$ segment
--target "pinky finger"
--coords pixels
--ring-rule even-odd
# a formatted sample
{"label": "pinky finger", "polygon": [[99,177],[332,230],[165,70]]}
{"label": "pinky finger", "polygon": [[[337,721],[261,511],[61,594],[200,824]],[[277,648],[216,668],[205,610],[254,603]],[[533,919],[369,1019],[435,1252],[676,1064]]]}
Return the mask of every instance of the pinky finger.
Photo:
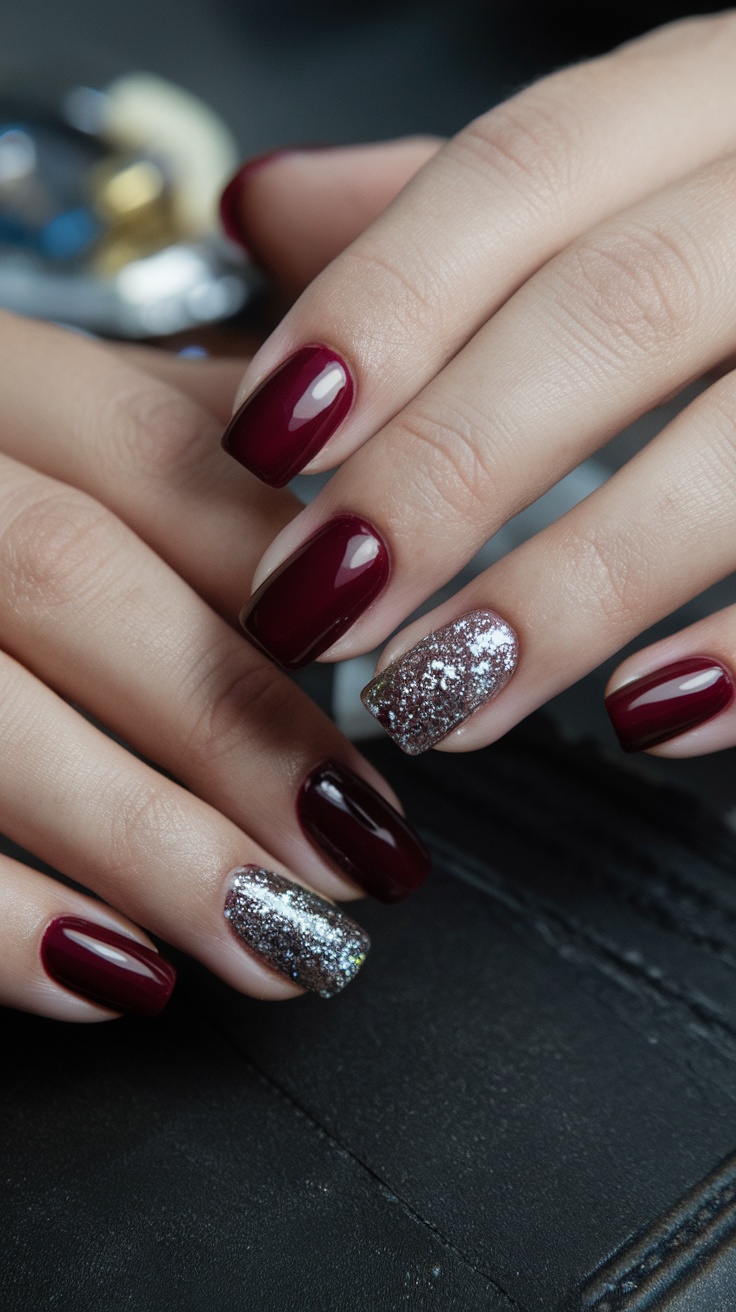
{"label": "pinky finger", "polygon": [[732,606],[630,657],[618,667],[608,684],[605,705],[622,748],[628,752],[651,751],[660,756],[685,757],[702,755],[736,746],[736,606]]}
{"label": "pinky finger", "polygon": [[159,1013],[169,999],[176,979],[174,968],[158,954],[148,938],[139,929],[101,904],[9,858],[0,857],[0,1004],[64,1021],[89,1022],[108,1020],[123,1013],[153,1016]]}

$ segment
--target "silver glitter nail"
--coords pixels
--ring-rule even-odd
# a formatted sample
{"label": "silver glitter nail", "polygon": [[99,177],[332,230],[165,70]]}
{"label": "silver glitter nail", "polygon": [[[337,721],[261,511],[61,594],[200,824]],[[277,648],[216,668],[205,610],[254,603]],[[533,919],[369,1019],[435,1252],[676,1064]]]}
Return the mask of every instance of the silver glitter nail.
{"label": "silver glitter nail", "polygon": [[518,660],[518,640],[511,626],[492,610],[478,610],[469,613],[432,633],[381,672],[366,686],[361,695],[364,704],[399,746],[409,755],[417,755],[435,745],[483,704],[498,694],[513,674]]}
{"label": "silver glitter nail", "polygon": [[223,913],[236,934],[264,963],[303,987],[328,999],[346,986],[362,966],[370,946],[370,938],[349,916],[322,898],[276,873],[256,866],[244,866],[233,871]]}

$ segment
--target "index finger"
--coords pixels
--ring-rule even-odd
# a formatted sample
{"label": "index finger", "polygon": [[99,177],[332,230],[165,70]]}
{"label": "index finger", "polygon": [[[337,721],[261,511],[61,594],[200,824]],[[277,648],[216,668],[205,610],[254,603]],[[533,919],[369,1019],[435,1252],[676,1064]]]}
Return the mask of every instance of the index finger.
{"label": "index finger", "polygon": [[237,408],[223,439],[226,450],[265,482],[281,487],[303,468],[315,473],[340,463],[406,405],[532,273],[588,227],[736,147],[736,16],[731,13],[672,24],[614,53],[548,77],[470,124],[425,164],[384,213],[312,283],[251,362],[235,400]]}

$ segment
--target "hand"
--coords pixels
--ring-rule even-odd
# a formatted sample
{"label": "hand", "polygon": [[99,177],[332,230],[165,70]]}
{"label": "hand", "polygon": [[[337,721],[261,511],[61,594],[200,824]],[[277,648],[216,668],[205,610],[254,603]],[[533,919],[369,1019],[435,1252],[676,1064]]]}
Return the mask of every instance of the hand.
{"label": "hand", "polygon": [[[467,750],[489,742],[651,625],[734,568],[736,376],[727,363],[736,351],[736,15],[732,13],[670,25],[603,58],[555,74],[474,122],[425,163],[388,209],[318,276],[258,353],[246,374],[226,441],[230,451],[268,482],[282,483],[301,467],[312,473],[343,463],[320,496],[285,528],[260,561],[244,620],[249,634],[283,664],[342,659],[371,649],[460,569],[501,525],[634,419],[713,369],[723,374],[648,447],[592,496],[391,641],[366,703],[405,750]],[[612,678],[609,707],[624,746],[684,756],[736,743],[736,609],[729,609],[628,659]],[[335,590],[335,567],[347,516],[357,517],[374,547],[364,547],[349,595]],[[335,626],[295,645],[284,621],[284,604],[305,616],[318,600],[334,614]],[[340,151],[281,158],[258,176],[313,171],[316,179],[340,165]]]}
{"label": "hand", "polygon": [[[81,1021],[106,1019],[122,1010],[156,1013],[168,998],[175,977],[138,925],[197,957],[234,987],[264,998],[285,998],[307,987],[328,996],[349,981],[364,959],[368,937],[329,901],[371,892],[388,900],[412,890],[426,875],[426,854],[395,808],[387,785],[297,687],[251,647],[232,626],[241,593],[268,541],[299,511],[289,493],[274,493],[240,470],[235,480],[216,443],[223,419],[211,407],[215,395],[228,407],[243,365],[233,361],[188,362],[156,352],[103,346],[62,330],[0,315],[3,387],[0,404],[0,722],[4,756],[0,781],[0,829],[11,839],[100,897],[102,902],[0,856],[0,1002],[58,1018]],[[99,730],[96,721],[133,748],[136,756]]]}

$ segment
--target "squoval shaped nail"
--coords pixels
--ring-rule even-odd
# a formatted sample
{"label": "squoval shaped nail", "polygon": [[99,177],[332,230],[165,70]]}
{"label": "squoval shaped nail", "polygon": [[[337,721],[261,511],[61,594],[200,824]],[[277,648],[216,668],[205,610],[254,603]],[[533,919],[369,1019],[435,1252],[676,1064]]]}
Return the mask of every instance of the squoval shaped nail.
{"label": "squoval shaped nail", "polygon": [[410,755],[418,755],[438,743],[482,705],[498,695],[511,677],[518,662],[518,640],[513,628],[492,610],[475,610],[431,633],[381,672],[366,686],[361,695],[364,704],[403,751]]}
{"label": "squoval shaped nail", "polygon": [[370,938],[352,918],[316,894],[272,871],[251,865],[233,870],[223,913],[238,937],[266,966],[291,979],[295,984],[328,999],[344,988],[354,977],[363,964],[370,947]]}

